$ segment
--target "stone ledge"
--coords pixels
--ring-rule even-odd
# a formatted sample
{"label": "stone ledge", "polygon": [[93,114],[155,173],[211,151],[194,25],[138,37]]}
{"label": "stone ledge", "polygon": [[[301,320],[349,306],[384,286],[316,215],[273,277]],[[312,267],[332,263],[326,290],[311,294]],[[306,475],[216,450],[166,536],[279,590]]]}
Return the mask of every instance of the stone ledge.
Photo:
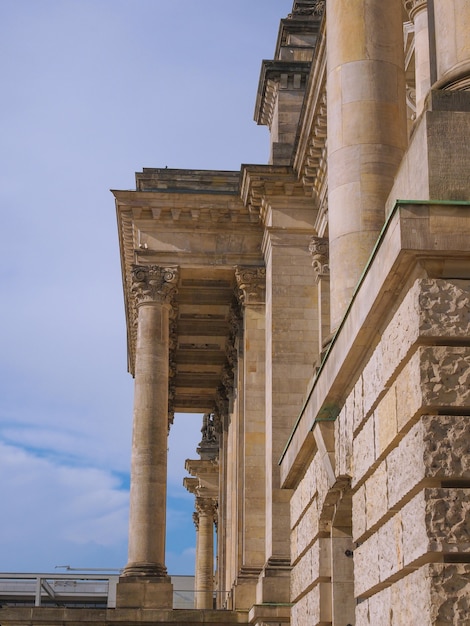
{"label": "stone ledge", "polygon": [[53,608],[40,607],[30,608],[12,608],[8,607],[0,609],[1,626],[76,626],[87,624],[98,626],[153,626],[157,624],[161,626],[197,626],[213,624],[215,626],[234,626],[248,623],[248,613],[243,611],[190,610],[180,609],[171,610],[145,609],[121,609]]}
{"label": "stone ledge", "polygon": [[252,607],[249,612],[249,624],[257,624],[267,622],[274,622],[277,624],[289,624],[290,620],[291,604],[273,604],[268,603],[264,604],[257,604]]}

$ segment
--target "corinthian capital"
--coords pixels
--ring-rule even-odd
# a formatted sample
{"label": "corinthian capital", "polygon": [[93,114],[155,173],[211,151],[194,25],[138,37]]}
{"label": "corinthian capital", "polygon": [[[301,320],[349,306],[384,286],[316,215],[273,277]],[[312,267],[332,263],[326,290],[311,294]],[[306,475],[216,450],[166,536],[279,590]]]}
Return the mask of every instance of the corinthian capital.
{"label": "corinthian capital", "polygon": [[312,237],[309,248],[312,258],[312,264],[317,280],[322,276],[329,275],[329,243],[328,238]]}
{"label": "corinthian capital", "polygon": [[132,281],[131,290],[135,297],[137,305],[149,302],[170,303],[177,291],[178,267],[164,267],[156,265],[147,265],[143,266],[137,265],[133,265],[131,275]]}
{"label": "corinthian capital", "polygon": [[206,516],[213,519],[215,518],[217,507],[217,503],[215,499],[208,497],[204,497],[198,496],[196,499],[195,507],[199,520],[202,516]]}
{"label": "corinthian capital", "polygon": [[264,267],[254,266],[238,266],[235,273],[238,286],[241,292],[240,295],[240,302],[245,305],[250,304],[261,304],[265,302],[266,278],[266,270]]}
{"label": "corinthian capital", "polygon": [[427,9],[427,0],[403,0],[403,4],[409,15],[411,20],[413,20],[415,16],[419,11]]}

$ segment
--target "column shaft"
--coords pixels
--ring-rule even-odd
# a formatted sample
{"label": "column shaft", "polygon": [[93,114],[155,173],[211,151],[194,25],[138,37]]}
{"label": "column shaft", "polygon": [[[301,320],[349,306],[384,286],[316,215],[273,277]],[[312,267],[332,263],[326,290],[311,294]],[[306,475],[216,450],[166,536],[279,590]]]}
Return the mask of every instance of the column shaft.
{"label": "column shaft", "polygon": [[143,303],[138,308],[138,330],[136,352],[134,409],[131,473],[130,515],[129,532],[129,560],[124,574],[165,575],[166,484],[167,478],[168,387],[168,310],[161,303]]}
{"label": "column shaft", "polygon": [[196,608],[201,609],[213,609],[214,569],[214,547],[213,540],[214,532],[213,505],[208,503],[197,504],[199,520],[198,531],[198,537],[196,561],[196,577],[198,586],[196,589]]}
{"label": "column shaft", "polygon": [[340,0],[330,0],[326,3],[328,32],[327,44],[328,116],[328,164],[331,303],[332,330],[339,325],[384,222],[384,206],[407,143],[402,17],[402,0],[354,0],[347,2]]}
{"label": "column shaft", "polygon": [[434,4],[436,37],[437,77],[439,86],[453,86],[458,90],[460,82],[464,82],[462,88],[468,89],[470,73],[470,3],[466,0],[435,0]]}

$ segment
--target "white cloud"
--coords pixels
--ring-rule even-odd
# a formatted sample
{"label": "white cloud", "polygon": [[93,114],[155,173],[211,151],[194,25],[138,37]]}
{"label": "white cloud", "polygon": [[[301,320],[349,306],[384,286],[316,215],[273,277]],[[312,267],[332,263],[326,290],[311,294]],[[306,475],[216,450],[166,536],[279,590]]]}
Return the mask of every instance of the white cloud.
{"label": "white cloud", "polygon": [[[2,568],[14,571],[31,569],[36,560],[35,554],[39,546],[50,548],[51,554],[80,558],[81,546],[88,544],[123,552],[127,540],[128,506],[128,493],[121,488],[120,480],[109,472],[92,468],[77,468],[58,465],[46,458],[41,458],[17,447],[0,443],[0,498],[3,503],[3,513],[0,519],[0,543],[2,555]],[[21,542],[23,556],[17,554],[16,545]],[[57,563],[50,562],[40,568],[53,568]],[[22,561],[24,557],[31,558],[29,562]]]}

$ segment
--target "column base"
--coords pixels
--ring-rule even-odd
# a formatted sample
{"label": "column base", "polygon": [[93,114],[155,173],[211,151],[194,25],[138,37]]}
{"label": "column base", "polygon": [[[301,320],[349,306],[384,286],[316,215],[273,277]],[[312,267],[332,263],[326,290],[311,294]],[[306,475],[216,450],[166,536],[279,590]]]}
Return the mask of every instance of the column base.
{"label": "column base", "polygon": [[279,604],[288,604],[290,601],[290,578],[291,568],[289,559],[281,557],[271,557],[265,565],[259,578],[256,590],[256,604],[270,603]]}
{"label": "column base", "polygon": [[283,624],[290,624],[290,619],[291,605],[254,605],[249,612],[249,624],[253,624],[255,626],[280,626]]}
{"label": "column base", "polygon": [[233,607],[236,610],[249,610],[256,602],[256,590],[258,581],[261,571],[261,567],[252,567],[242,566],[232,589]]}
{"label": "column base", "polygon": [[172,609],[173,605],[173,586],[169,576],[153,577],[155,576],[146,577],[142,575],[136,576],[125,575],[120,577],[116,590],[116,608]]}

